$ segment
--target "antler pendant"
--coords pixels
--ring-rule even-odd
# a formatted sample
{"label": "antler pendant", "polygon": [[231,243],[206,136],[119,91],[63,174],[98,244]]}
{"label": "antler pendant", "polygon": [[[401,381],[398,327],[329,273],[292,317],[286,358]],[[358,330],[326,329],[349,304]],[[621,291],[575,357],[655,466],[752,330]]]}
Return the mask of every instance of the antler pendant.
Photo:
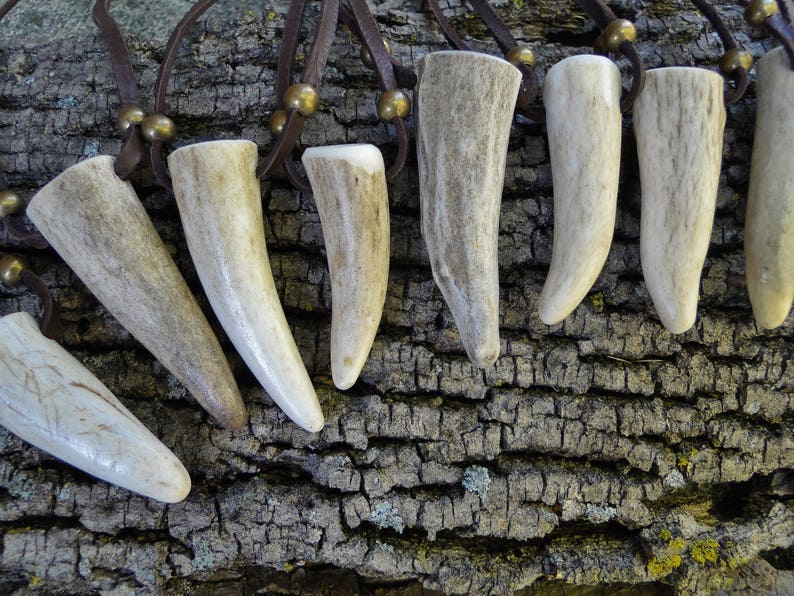
{"label": "antler pendant", "polygon": [[619,177],[622,122],[620,107],[621,82],[619,70],[612,61],[600,56],[583,55],[563,59],[549,70],[544,83],[543,92],[554,188],[554,233],[551,265],[539,301],[539,314],[542,321],[550,325],[561,321],[575,309],[593,285],[607,259],[614,230]]}
{"label": "antler pendant", "polygon": [[43,337],[34,319],[27,313],[19,312],[0,318],[0,424],[24,440],[85,472],[103,480],[148,497],[166,502],[179,502],[187,496],[191,487],[190,477],[178,458],[136,419],[98,379],[56,342]]}
{"label": "antler pendant", "polygon": [[781,325],[786,318],[794,299],[794,74],[782,47],[769,52],[756,63],[756,76],[757,110],[746,219],[744,246],[745,250],[747,285],[755,319],[760,327],[770,329]]}
{"label": "antler pendant", "polygon": [[642,197],[641,204],[640,254],[645,282],[662,324],[673,333],[683,333],[695,323],[700,277],[709,244],[715,210],[722,155],[722,140],[726,116],[723,100],[723,77],[701,68],[673,67],[653,70],[647,72],[645,86],[634,106],[634,125],[637,142]]}
{"label": "antler pendant", "polygon": [[259,180],[256,176],[257,148],[253,142],[241,140],[226,140],[194,144],[173,151],[168,158],[174,191],[189,250],[205,292],[224,330],[251,371],[276,404],[298,425],[312,432],[318,432],[324,426],[324,418],[317,397],[294,340],[277,293],[266,250]]}
{"label": "antler pendant", "polygon": [[113,171],[113,157],[98,156],[72,166],[39,191],[28,206],[27,214],[47,240],[110,313],[168,369],[179,379],[202,406],[225,428],[236,429],[246,424],[247,414],[234,378],[216,337],[150,220],[131,185],[119,179]]}
{"label": "antler pendant", "polygon": [[455,319],[463,345],[471,361],[480,367],[493,365],[499,354],[499,288],[497,248],[500,210],[506,155],[513,112],[521,80],[520,71],[505,60],[479,53],[463,51],[444,51],[428,54],[418,63],[418,81],[415,93],[417,152],[418,156],[422,229],[434,277]]}
{"label": "antler pendant", "polygon": [[341,389],[347,389],[355,383],[369,353],[382,316],[388,283],[390,238],[388,195],[383,157],[375,146],[368,143],[310,148],[303,153],[302,160],[311,184],[323,230],[332,288],[331,366],[334,384]]}

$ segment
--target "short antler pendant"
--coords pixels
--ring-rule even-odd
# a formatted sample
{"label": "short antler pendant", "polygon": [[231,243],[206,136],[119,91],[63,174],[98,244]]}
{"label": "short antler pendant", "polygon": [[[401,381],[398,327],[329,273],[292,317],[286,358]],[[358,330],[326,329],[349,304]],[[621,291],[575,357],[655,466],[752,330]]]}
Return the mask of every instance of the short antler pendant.
{"label": "short antler pendant", "polygon": [[662,324],[672,333],[683,333],[695,324],[700,276],[708,248],[712,229],[721,164],[723,131],[726,117],[723,99],[723,77],[705,69],[686,67],[672,67],[647,71],[644,89],[634,105],[634,123],[639,160],[642,198],[641,209],[640,253],[645,282]]}
{"label": "short antler pendant", "polygon": [[539,314],[542,321],[550,325],[561,321],[575,309],[593,285],[607,259],[614,231],[619,177],[622,122],[620,107],[621,83],[619,70],[612,61],[600,56],[583,55],[566,58],[551,68],[545,79],[543,91],[554,187],[554,233],[551,266],[539,300]]}
{"label": "short antler pendant", "polygon": [[426,244],[434,277],[456,321],[464,347],[471,361],[479,367],[492,366],[499,354],[499,286],[497,248],[500,210],[506,155],[512,116],[521,80],[521,71],[504,60],[479,53],[464,51],[445,51],[428,54],[419,62],[416,95],[416,136],[419,170],[422,233]]}
{"label": "short antler pendant", "polygon": [[755,319],[760,327],[770,329],[781,325],[789,313],[794,297],[794,74],[783,48],[778,48],[768,53],[756,63],[756,92],[758,100],[745,229],[745,248],[747,285]]}
{"label": "short antler pendant", "polygon": [[302,158],[315,198],[323,230],[332,287],[331,365],[334,382],[339,389],[347,389],[355,383],[369,353],[382,316],[388,283],[389,261],[389,206],[383,157],[375,145],[355,144],[308,148]]}

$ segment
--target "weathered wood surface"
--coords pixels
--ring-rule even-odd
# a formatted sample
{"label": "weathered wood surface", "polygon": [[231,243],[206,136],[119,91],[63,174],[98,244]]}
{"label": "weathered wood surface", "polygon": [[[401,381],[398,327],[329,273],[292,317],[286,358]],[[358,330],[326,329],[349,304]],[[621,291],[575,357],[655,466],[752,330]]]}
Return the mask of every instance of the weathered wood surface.
{"label": "weathered wood surface", "polygon": [[[604,270],[582,305],[563,323],[547,328],[537,317],[537,300],[549,265],[552,243],[552,189],[547,144],[541,127],[518,124],[511,135],[500,229],[501,357],[484,373],[471,366],[432,276],[420,234],[416,162],[391,185],[392,263],[384,320],[359,382],[348,392],[334,390],[329,367],[330,285],[315,202],[278,180],[264,190],[268,249],[280,296],[328,418],[319,436],[301,431],[264,397],[225,337],[221,336],[250,412],[250,425],[235,434],[216,427],[173,378],[114,321],[52,251],[25,251],[63,305],[66,345],[187,465],[194,489],[184,503],[165,506],[110,487],[53,460],[4,431],[0,435],[0,591],[143,593],[154,591],[230,593],[260,589],[336,593],[383,590],[505,593],[528,587],[541,592],[570,584],[640,584],[645,592],[791,591],[794,445],[791,350],[794,317],[770,332],[755,327],[744,281],[743,224],[755,105],[752,90],[747,99],[729,108],[715,225],[703,275],[697,325],[682,336],[673,336],[661,327],[642,280],[639,261],[639,186],[630,120],[624,121],[624,146],[615,240]],[[90,37],[35,46],[18,39],[0,41],[0,164],[9,184],[29,196],[64,169],[86,156],[117,151],[119,144],[112,122],[118,105],[103,45]],[[219,138],[247,138],[269,147],[266,118],[272,106],[273,68],[283,16],[282,4],[233,26],[212,21],[192,37],[178,64],[170,103],[183,143]],[[389,155],[395,150],[387,128],[376,123],[374,77],[358,62],[358,45],[340,32],[326,70],[320,112],[308,122],[304,145],[372,141]],[[648,65],[714,64],[721,51],[715,35],[683,0],[612,5],[637,23]],[[542,70],[591,43],[596,31],[568,2],[505,3],[498,8],[521,38],[534,41]],[[398,57],[408,62],[446,44],[417,3],[390,3],[376,9]],[[206,312],[211,313],[189,260],[175,205],[143,176],[135,186]],[[133,39],[131,53],[148,99],[162,45]],[[31,293],[3,292],[0,314],[36,307]],[[478,20],[458,15],[455,24],[486,40]],[[738,11],[724,10],[731,28],[744,30]],[[758,57],[765,49],[757,38],[748,47]],[[16,246],[1,232],[0,251]]]}

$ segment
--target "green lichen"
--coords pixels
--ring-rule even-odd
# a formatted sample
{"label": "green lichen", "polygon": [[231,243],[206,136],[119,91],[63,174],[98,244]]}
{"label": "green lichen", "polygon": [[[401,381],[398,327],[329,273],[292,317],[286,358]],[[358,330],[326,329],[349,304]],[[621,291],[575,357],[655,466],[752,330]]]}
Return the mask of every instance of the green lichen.
{"label": "green lichen", "polygon": [[709,563],[715,564],[718,559],[718,553],[720,546],[716,540],[712,539],[707,539],[703,540],[697,541],[690,547],[689,553],[690,557],[696,562],[702,565]]}
{"label": "green lichen", "polygon": [[682,538],[677,538],[670,541],[669,545],[671,549],[679,550],[679,551],[684,549],[686,544],[685,540]]}
{"label": "green lichen", "polygon": [[672,537],[672,533],[668,529],[664,529],[660,531],[659,537],[663,540],[667,542],[669,542],[670,541]]}
{"label": "green lichen", "polygon": [[604,312],[605,301],[604,300],[604,296],[602,292],[599,292],[594,294],[589,298],[596,312],[600,313]]}
{"label": "green lichen", "polygon": [[682,557],[678,554],[672,554],[661,557],[654,557],[647,563],[647,569],[652,576],[657,579],[664,577],[670,574],[682,564]]}

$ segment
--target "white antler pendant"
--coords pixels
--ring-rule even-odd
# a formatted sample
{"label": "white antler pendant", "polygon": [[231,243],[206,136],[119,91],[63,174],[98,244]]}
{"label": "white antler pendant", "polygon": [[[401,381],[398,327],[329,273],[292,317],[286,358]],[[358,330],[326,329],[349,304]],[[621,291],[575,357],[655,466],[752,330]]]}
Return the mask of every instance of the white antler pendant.
{"label": "white antler pendant", "polygon": [[696,318],[700,276],[710,241],[721,165],[723,132],[726,118],[723,100],[723,77],[701,68],[673,67],[653,70],[647,72],[645,86],[634,106],[634,123],[639,160],[642,198],[641,207],[640,252],[645,282],[662,324],[672,333],[682,333],[692,327]]}
{"label": "white antler pendant", "polygon": [[224,330],[251,371],[276,404],[298,425],[312,432],[318,432],[324,425],[323,413],[288,324],[277,293],[266,250],[259,180],[256,176],[257,148],[253,142],[241,140],[227,140],[193,144],[176,150],[167,157],[174,191],[189,250],[205,292]]}
{"label": "white antler pendant", "polygon": [[770,329],[781,325],[789,313],[794,297],[794,74],[783,48],[778,48],[769,52],[756,63],[756,76],[757,110],[747,207],[744,245],[745,249],[747,285],[755,319],[760,327]]}
{"label": "white antler pendant", "polygon": [[166,502],[179,502],[187,496],[191,487],[190,477],[178,458],[136,419],[99,380],[56,342],[43,337],[34,319],[27,313],[19,312],[0,318],[0,424],[24,440],[95,477],[151,498]]}
{"label": "white antler pendant", "polygon": [[169,370],[179,379],[202,406],[222,425],[231,429],[238,429],[247,422],[247,414],[227,360],[212,330],[130,184],[119,179],[113,171],[113,157],[98,156],[72,166],[38,192],[27,207],[27,214],[47,240],[110,313]]}
{"label": "white antler pendant", "polygon": [[303,153],[302,160],[312,187],[323,230],[332,288],[331,366],[334,384],[341,389],[347,389],[355,383],[369,353],[382,316],[388,283],[390,238],[388,195],[383,158],[376,146],[367,143],[309,148]]}
{"label": "white antler pendant", "polygon": [[583,55],[566,58],[552,67],[545,78],[543,92],[554,188],[554,233],[551,266],[539,299],[539,314],[542,321],[550,325],[561,321],[575,309],[595,282],[608,256],[614,230],[619,177],[622,122],[620,107],[621,82],[619,70],[612,61],[600,56]]}
{"label": "white antler pendant", "polygon": [[492,365],[499,355],[499,285],[497,248],[500,210],[506,155],[513,112],[521,80],[520,71],[505,60],[479,53],[462,51],[433,52],[420,60],[417,71],[418,81],[415,94],[416,116],[416,137],[419,173],[422,231],[434,277],[455,319],[464,348],[473,363],[482,368]]}

